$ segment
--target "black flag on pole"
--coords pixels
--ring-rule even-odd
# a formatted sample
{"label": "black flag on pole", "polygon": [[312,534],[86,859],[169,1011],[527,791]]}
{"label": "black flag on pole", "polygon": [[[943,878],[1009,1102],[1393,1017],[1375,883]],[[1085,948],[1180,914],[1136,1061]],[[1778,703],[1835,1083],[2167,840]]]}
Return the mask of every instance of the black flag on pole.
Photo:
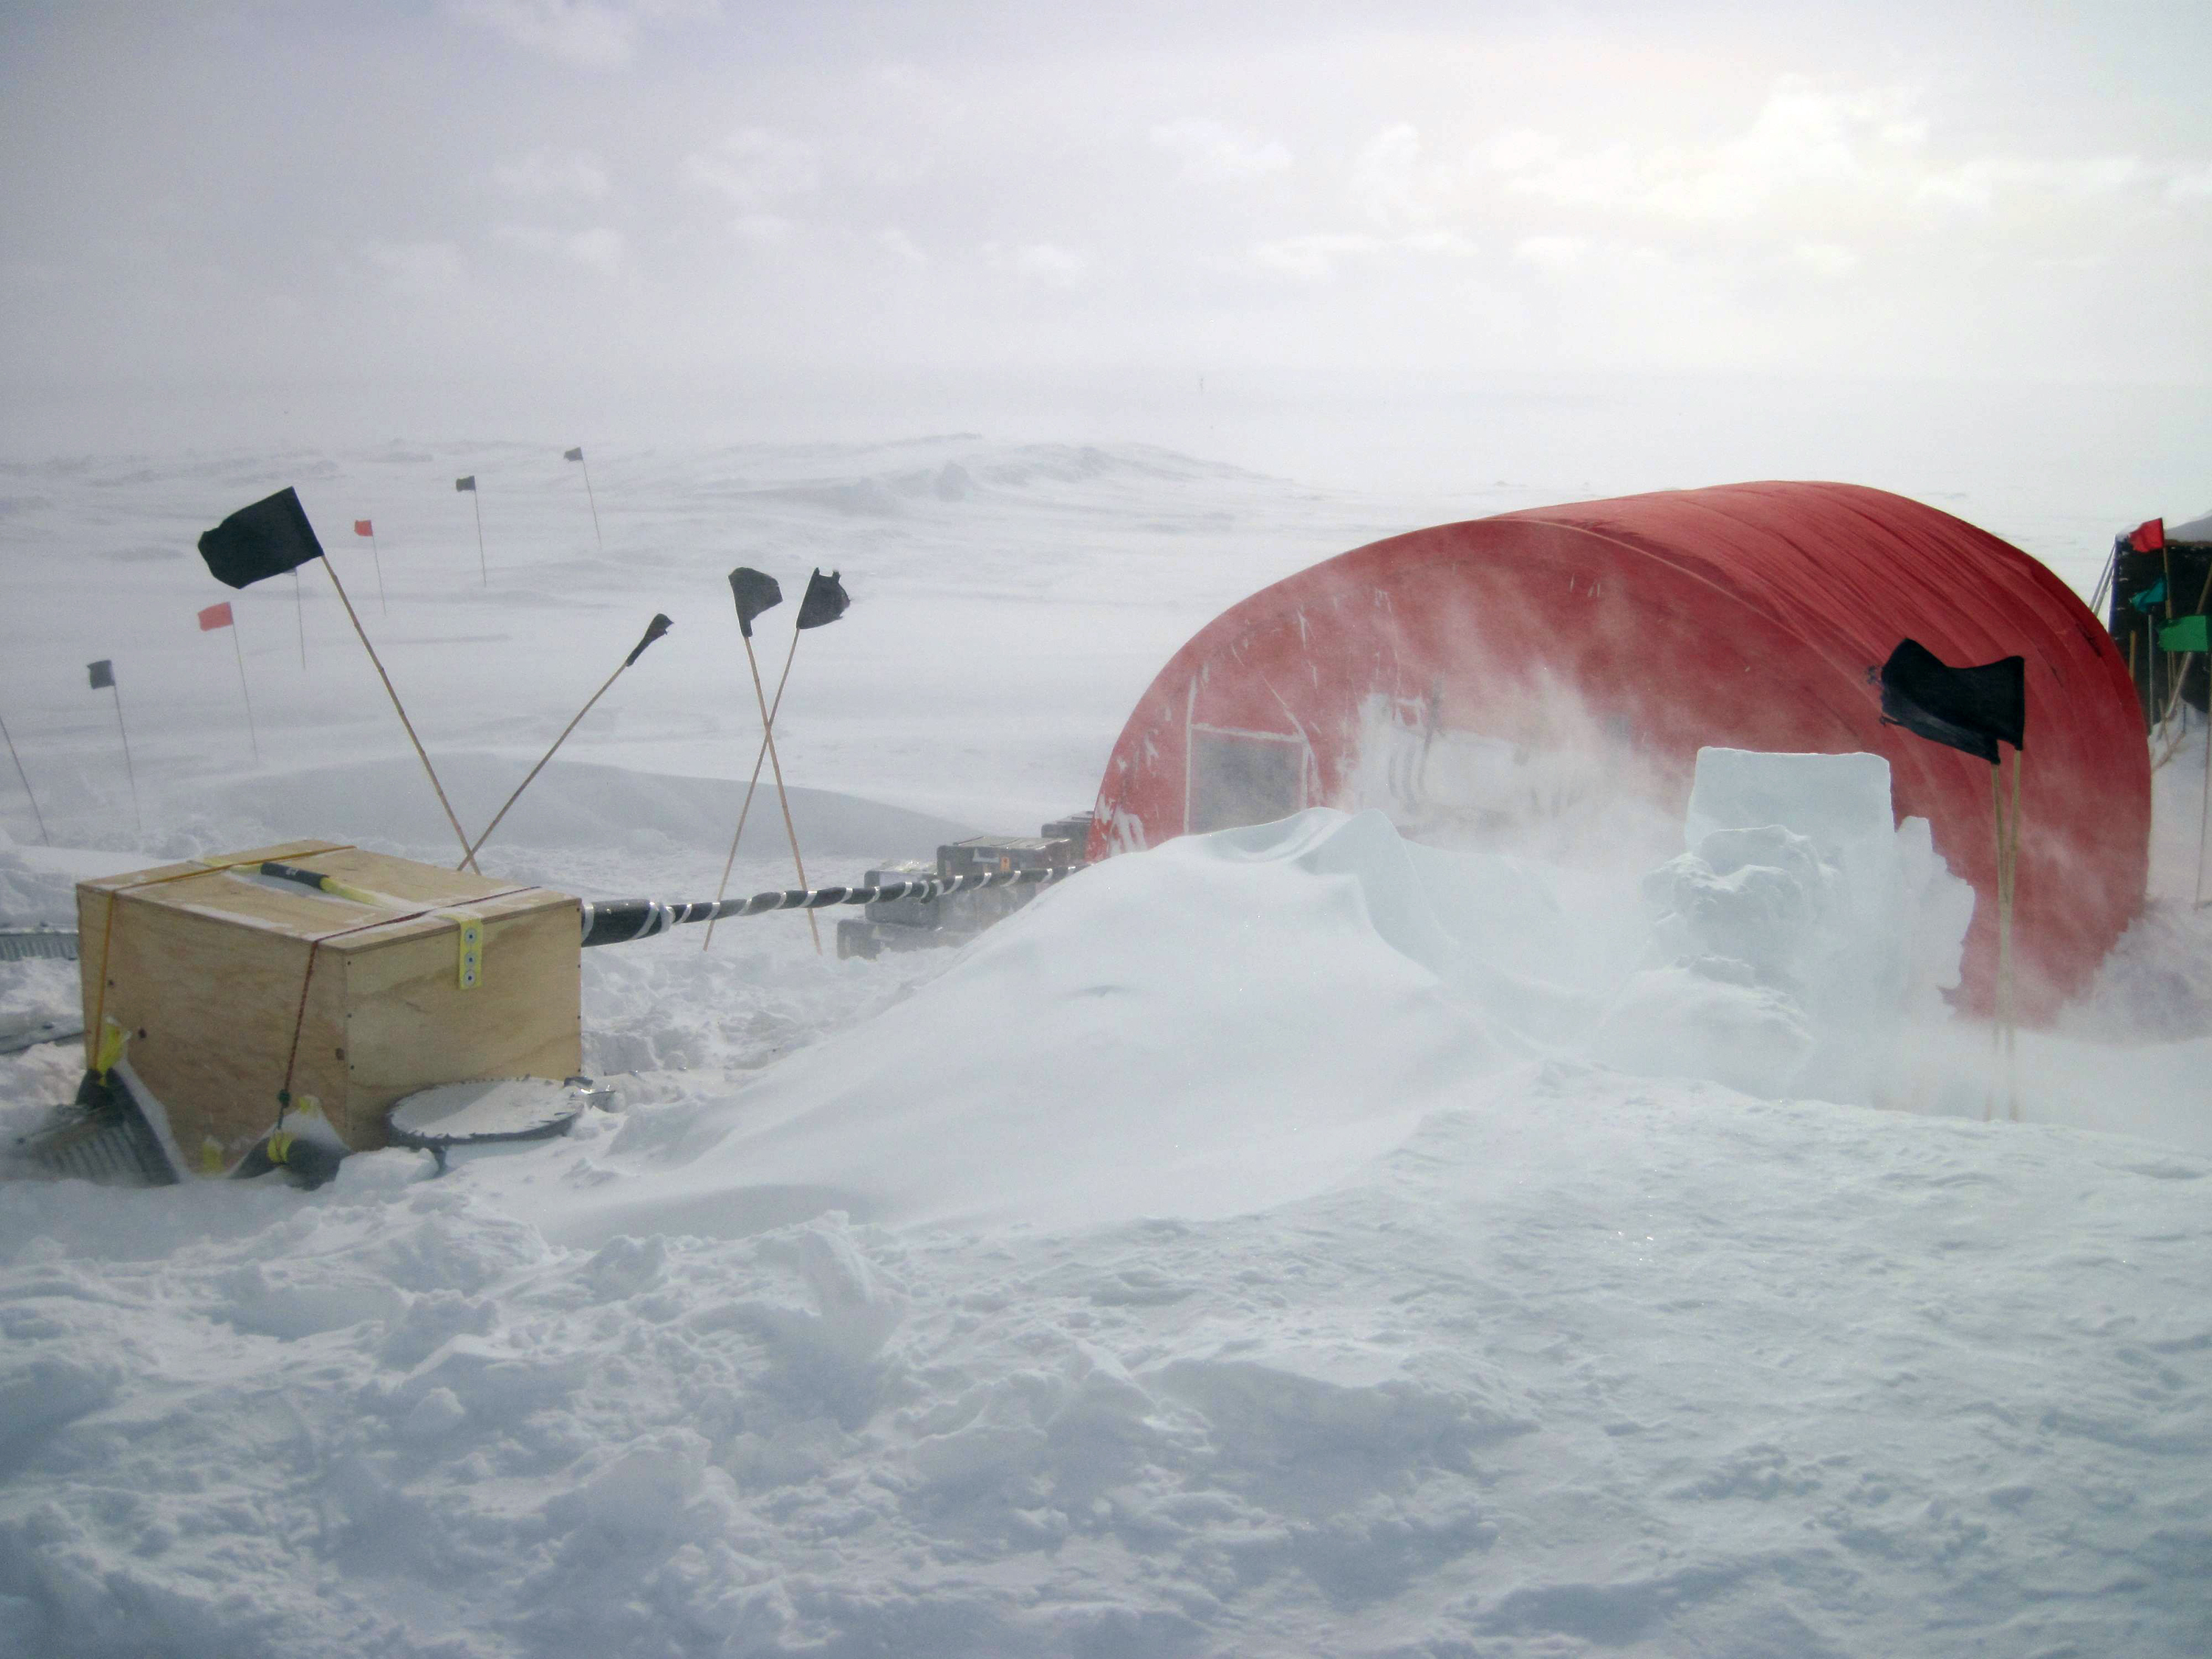
{"label": "black flag on pole", "polygon": [[624,668],[634,664],[650,645],[669,632],[672,625],[671,620],[665,614],[655,613],[644,635],[625,659],[623,665]]}
{"label": "black flag on pole", "polygon": [[581,463],[584,459],[583,449],[580,447],[570,448],[564,452],[564,459],[572,462]]}
{"label": "black flag on pole", "polygon": [[1918,642],[1909,638],[1902,641],[1879,672],[1883,722],[1898,725],[1920,737],[1997,764],[2000,741],[2024,749],[2025,690],[2024,658],[2015,655],[1976,667],[1949,667]]}
{"label": "black flag on pole", "polygon": [[234,513],[198,538],[198,548],[212,574],[222,582],[239,589],[267,577],[288,572],[325,554],[294,489],[289,487]]}
{"label": "black flag on pole", "polygon": [[456,478],[454,487],[458,492],[475,493],[477,489],[476,477],[473,474]]}
{"label": "black flag on pole", "polygon": [[740,566],[730,571],[728,580],[733,594],[743,636],[752,638],[752,622],[761,614],[780,604],[782,598],[777,580],[764,572]]}
{"label": "black flag on pole", "polygon": [[111,688],[116,684],[112,659],[102,659],[88,665],[89,688],[94,690]]}
{"label": "black flag on pole", "polygon": [[839,572],[833,571],[825,577],[817,567],[813,572],[797,619],[797,629],[805,629],[825,625],[839,619],[848,607],[850,600],[839,579]]}

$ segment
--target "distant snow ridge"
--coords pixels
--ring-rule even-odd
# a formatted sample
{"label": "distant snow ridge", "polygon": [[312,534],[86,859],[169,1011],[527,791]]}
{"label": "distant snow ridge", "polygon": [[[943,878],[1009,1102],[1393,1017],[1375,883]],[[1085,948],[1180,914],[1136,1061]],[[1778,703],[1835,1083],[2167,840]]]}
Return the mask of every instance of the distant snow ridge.
{"label": "distant snow ridge", "polygon": [[[950,453],[933,465],[915,466],[914,456],[891,450],[850,448],[809,452],[817,475],[773,482],[760,477],[738,492],[752,500],[790,503],[853,517],[894,517],[915,502],[957,503],[992,491],[1030,491],[1049,486],[1137,486],[1256,478],[1258,475],[1147,444],[1102,447],[1035,444],[1018,446],[945,446]],[[832,471],[823,462],[853,470]]]}

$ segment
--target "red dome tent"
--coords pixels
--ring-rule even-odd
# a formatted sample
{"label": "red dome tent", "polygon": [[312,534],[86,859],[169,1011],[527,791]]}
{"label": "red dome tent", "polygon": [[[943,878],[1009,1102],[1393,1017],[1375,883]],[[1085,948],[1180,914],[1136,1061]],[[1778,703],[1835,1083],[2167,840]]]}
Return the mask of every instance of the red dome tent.
{"label": "red dome tent", "polygon": [[[1395,754],[1429,759],[1440,739],[1498,777],[1540,778],[1546,754],[1576,752],[1585,772],[1632,776],[1663,809],[1680,812],[1700,745],[1804,752],[1874,751],[1891,762],[1895,811],[1929,819],[1937,850],[1981,895],[1966,948],[1966,1001],[1986,1009],[1995,974],[1995,858],[1989,766],[1882,723],[1870,671],[1908,635],[1957,666],[2019,653],[2027,659],[2025,807],[2015,919],[2022,1014],[2044,1018],[2086,982],[2142,903],[2151,805],[2148,759],[2126,668],[2094,617],[2051,572],[2020,550],[1944,513],[1884,492],[1833,483],[1759,483],[1536,509],[1420,531],[1346,552],[1249,597],[1200,631],[1162,670],[1128,720],[1109,760],[1097,806],[1091,856],[1149,847],[1179,834],[1268,820],[1306,806],[1371,801]],[[1510,805],[1477,785],[1458,804],[1480,820]]]}

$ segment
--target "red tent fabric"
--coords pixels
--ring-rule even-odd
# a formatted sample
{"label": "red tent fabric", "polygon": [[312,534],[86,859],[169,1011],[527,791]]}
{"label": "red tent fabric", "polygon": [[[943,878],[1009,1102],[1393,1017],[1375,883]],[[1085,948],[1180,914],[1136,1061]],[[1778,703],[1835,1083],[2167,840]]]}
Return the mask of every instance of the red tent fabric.
{"label": "red tent fabric", "polygon": [[1154,845],[1176,835],[1357,799],[1372,775],[1378,722],[1429,744],[1440,733],[1470,733],[1516,757],[1575,744],[1608,760],[1668,811],[1681,810],[1700,745],[1804,752],[1873,751],[1891,762],[1896,813],[1929,819],[1937,850],[1981,895],[1968,940],[1963,1001],[1989,1006],[1996,955],[1990,767],[1882,723],[1870,672],[1908,635],[1956,666],[2021,653],[2027,662],[2024,820],[2014,926],[2023,1018],[2043,1019],[2083,987],[2140,906],[2146,884],[2150,802],[2148,757],[2126,667],[2095,617],[2056,576],[2021,550],[1936,509],[1872,489],[1827,483],[1757,483],[1534,509],[1416,532],[1347,552],[1263,590],[1223,613],[1175,655],[1139,703],[1110,757],[1096,809],[1091,857]]}

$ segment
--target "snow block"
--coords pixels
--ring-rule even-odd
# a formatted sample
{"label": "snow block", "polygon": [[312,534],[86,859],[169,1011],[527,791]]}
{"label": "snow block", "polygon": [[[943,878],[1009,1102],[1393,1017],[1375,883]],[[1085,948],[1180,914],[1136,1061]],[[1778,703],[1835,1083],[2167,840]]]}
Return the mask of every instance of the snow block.
{"label": "snow block", "polygon": [[1942,992],[1957,986],[1974,890],[1949,874],[1922,818],[1893,825],[1888,763],[1876,755],[1774,754],[1711,747],[1701,750],[1685,823],[1688,850],[1645,878],[1644,898],[1658,914],[1654,940],[1667,965],[1634,975],[1600,1024],[1591,1051],[1605,1063],[1644,1075],[1697,1075],[1760,1095],[1801,1093],[1861,1103],[1877,1097],[1905,1019],[1943,1015]]}

